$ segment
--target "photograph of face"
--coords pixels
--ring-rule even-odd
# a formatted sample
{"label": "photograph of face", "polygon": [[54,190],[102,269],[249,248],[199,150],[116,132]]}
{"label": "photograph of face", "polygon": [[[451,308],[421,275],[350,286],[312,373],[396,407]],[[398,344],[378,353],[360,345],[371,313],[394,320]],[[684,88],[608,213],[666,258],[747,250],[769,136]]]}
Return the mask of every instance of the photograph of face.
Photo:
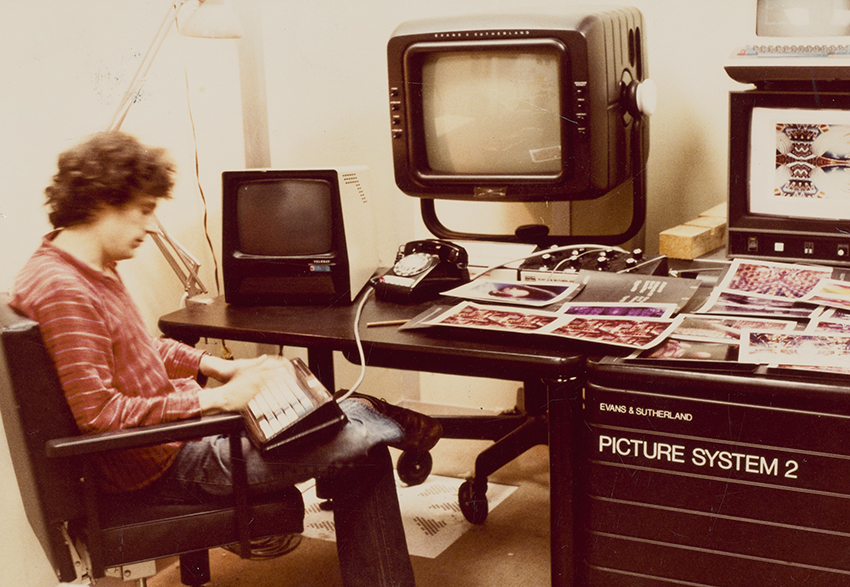
{"label": "photograph of face", "polygon": [[467,299],[510,304],[515,305],[541,307],[571,298],[580,288],[580,284],[554,282],[550,283],[532,282],[507,281],[484,279],[478,279],[442,293],[446,296]]}

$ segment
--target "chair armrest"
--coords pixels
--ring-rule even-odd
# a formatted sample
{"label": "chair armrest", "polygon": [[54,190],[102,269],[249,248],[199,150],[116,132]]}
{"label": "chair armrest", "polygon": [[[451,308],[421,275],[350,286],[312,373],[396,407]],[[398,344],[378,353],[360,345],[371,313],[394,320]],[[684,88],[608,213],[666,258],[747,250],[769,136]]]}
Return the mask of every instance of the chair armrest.
{"label": "chair armrest", "polygon": [[244,427],[243,417],[237,413],[227,413],[203,417],[100,433],[53,439],[46,443],[46,456],[60,458],[155,445],[176,441],[193,439],[211,435],[239,433]]}

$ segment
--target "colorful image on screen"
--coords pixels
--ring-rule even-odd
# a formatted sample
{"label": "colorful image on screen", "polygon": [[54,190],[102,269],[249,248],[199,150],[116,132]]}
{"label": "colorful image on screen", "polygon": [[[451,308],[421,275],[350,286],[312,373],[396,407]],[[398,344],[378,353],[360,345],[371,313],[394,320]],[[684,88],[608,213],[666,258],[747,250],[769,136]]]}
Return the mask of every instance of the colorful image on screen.
{"label": "colorful image on screen", "polygon": [[753,108],[752,120],[750,163],[750,213],[797,218],[850,218],[850,112],[832,109],[810,110],[775,108]]}

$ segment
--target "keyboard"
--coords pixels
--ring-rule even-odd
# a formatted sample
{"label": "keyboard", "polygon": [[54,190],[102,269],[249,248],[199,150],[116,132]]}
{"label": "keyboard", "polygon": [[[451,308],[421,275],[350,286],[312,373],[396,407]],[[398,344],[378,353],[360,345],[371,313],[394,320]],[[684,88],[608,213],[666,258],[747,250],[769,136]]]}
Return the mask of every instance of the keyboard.
{"label": "keyboard", "polygon": [[734,52],[725,65],[726,72],[734,80],[745,83],[792,82],[810,83],[814,81],[850,81],[850,44],[755,44],[745,46]]}
{"label": "keyboard", "polygon": [[829,45],[786,45],[769,44],[765,45],[749,45],[742,48],[737,52],[737,56],[780,57],[845,57],[850,57],[850,45],[835,44]]}
{"label": "keyboard", "polygon": [[299,358],[291,361],[295,371],[292,376],[283,376],[268,382],[265,388],[249,401],[243,412],[249,436],[256,446],[263,450],[269,450],[297,440],[315,436],[321,433],[330,434],[343,425],[347,419],[330,393]]}

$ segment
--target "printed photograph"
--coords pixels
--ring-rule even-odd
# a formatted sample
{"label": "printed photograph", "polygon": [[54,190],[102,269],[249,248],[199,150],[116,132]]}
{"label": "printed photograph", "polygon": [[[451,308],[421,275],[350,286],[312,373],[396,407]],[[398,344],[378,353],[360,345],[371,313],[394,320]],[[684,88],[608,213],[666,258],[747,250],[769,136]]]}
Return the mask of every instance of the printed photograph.
{"label": "printed photograph", "polygon": [[724,361],[730,360],[737,347],[729,344],[679,340],[669,337],[656,347],[636,352],[629,358],[652,359],[662,359],[701,360]]}
{"label": "printed photograph", "polygon": [[778,300],[799,300],[813,289],[821,280],[831,278],[833,268],[817,266],[805,266],[796,264],[736,259],[718,289],[721,291]]}
{"label": "printed photograph", "polygon": [[559,313],[571,315],[579,315],[624,316],[658,318],[670,318],[676,310],[676,304],[629,304],[607,303],[567,303],[560,307]]}
{"label": "printed photograph", "polygon": [[544,283],[536,282],[532,283],[508,281],[498,281],[483,279],[478,279],[442,293],[446,296],[490,302],[539,307],[545,306],[569,299],[577,293],[581,286],[577,283]]}
{"label": "printed photograph", "polygon": [[820,318],[825,320],[842,321],[850,321],[850,310],[848,310],[837,308],[824,308],[824,311],[821,313]]}
{"label": "printed photograph", "polygon": [[757,316],[801,320],[809,319],[821,311],[815,306],[787,301],[781,301],[716,291],[703,306],[695,312],[701,314],[712,314]]}
{"label": "printed photograph", "polygon": [[678,327],[671,333],[671,337],[682,340],[713,342],[738,343],[742,331],[746,329],[777,330],[791,331],[797,326],[795,321],[765,320],[717,316],[683,315],[682,320]]}
{"label": "printed photograph", "polygon": [[803,332],[787,332],[748,330],[742,333],[739,358],[740,362],[774,365],[806,365],[828,367],[846,367],[850,362],[850,335]]}
{"label": "printed photograph", "polygon": [[486,329],[490,330],[531,332],[538,331],[558,320],[559,316],[553,313],[537,312],[501,307],[487,307],[468,302],[464,302],[423,323],[430,325],[434,325]]}
{"label": "printed photograph", "polygon": [[816,373],[821,373],[837,375],[846,375],[850,374],[850,367],[827,366],[811,365],[776,365],[774,368],[783,370],[806,371]]}
{"label": "printed photograph", "polygon": [[818,318],[811,321],[805,330],[808,332],[830,332],[850,335],[850,321],[842,320],[836,320],[825,318]]}
{"label": "printed photograph", "polygon": [[571,318],[565,318],[566,323],[559,323],[548,329],[548,334],[586,341],[636,348],[647,348],[658,345],[675,327],[679,320],[643,318],[620,318],[604,316],[589,318],[575,316]]}
{"label": "printed photograph", "polygon": [[466,301],[444,311],[433,317],[421,322],[421,326],[445,326],[507,332],[516,332],[561,337],[634,348],[647,348],[658,345],[675,327],[681,319],[665,319],[630,317],[600,316],[587,317],[564,315],[545,311],[497,306],[488,306]]}
{"label": "printed photograph", "polygon": [[823,279],[811,290],[802,298],[803,301],[824,306],[837,308],[845,310],[850,310],[850,282],[841,281],[829,279]]}

